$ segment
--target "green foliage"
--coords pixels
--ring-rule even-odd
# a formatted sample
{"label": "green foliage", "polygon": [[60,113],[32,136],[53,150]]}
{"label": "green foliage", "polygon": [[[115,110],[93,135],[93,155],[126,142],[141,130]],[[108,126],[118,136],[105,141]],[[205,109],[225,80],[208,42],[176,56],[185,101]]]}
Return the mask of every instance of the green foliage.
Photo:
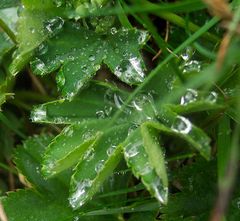
{"label": "green foliage", "polygon": [[[220,43],[222,33],[215,26],[218,20],[205,13],[203,1],[157,2],[143,1],[140,6],[138,1],[76,0],[25,0],[19,1],[5,0],[0,3],[0,133],[1,137],[0,162],[0,201],[9,220],[63,221],[78,220],[88,221],[125,220],[208,220],[213,213],[217,196],[229,202],[229,211],[225,207],[222,216],[234,221],[239,217],[239,191],[233,188],[234,181],[238,184],[240,179],[235,179],[237,172],[240,113],[239,96],[239,82],[240,78],[239,65],[239,39],[234,30],[239,26],[238,9],[239,1],[233,1],[234,19],[229,26],[230,40],[220,69],[215,50]],[[196,19],[198,11],[203,16],[201,22]],[[166,30],[166,40],[161,38]],[[7,192],[7,184],[10,188],[11,192]]]}

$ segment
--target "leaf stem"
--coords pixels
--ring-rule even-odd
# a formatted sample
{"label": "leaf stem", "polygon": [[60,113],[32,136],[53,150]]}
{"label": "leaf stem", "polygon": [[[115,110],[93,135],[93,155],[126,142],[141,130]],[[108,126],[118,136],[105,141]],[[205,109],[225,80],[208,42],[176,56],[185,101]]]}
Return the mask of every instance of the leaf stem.
{"label": "leaf stem", "polygon": [[17,42],[15,34],[13,32],[4,21],[0,18],[0,25],[1,29],[5,32],[14,43],[17,44]]}

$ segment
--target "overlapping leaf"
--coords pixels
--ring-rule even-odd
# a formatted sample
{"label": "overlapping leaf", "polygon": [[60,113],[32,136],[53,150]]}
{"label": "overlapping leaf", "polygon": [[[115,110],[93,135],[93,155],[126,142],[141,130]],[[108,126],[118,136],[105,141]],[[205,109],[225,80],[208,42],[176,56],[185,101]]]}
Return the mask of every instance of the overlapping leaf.
{"label": "overlapping leaf", "polygon": [[[105,83],[99,84],[95,82],[89,88],[96,88],[89,90],[87,89],[82,91],[79,96],[70,101],[65,100],[51,102],[37,108],[33,113],[33,119],[38,122],[69,123],[73,125],[66,127],[61,134],[55,138],[49,146],[44,158],[43,166],[43,170],[46,176],[52,176],[80,162],[72,178],[70,202],[74,208],[78,208],[90,199],[97,191],[109,172],[115,168],[116,164],[107,164],[112,158],[106,154],[106,147],[111,144],[103,144],[104,137],[108,137],[109,143],[113,142],[115,138],[112,134],[115,130],[119,137],[123,137],[119,140],[119,144],[125,140],[124,145],[124,151],[125,157],[134,174],[141,179],[148,190],[161,202],[167,202],[168,189],[167,188],[168,184],[164,158],[158,136],[165,134],[177,137],[185,141],[192,147],[199,151],[204,158],[209,159],[211,149],[209,143],[210,139],[203,131],[192,124],[189,119],[178,114],[200,111],[209,109],[220,108],[216,103],[216,99],[204,99],[203,97],[177,105],[173,105],[155,106],[152,94],[142,94],[136,97],[126,108],[123,113],[119,127],[127,123],[125,131],[134,130],[126,140],[127,134],[119,133],[115,126],[111,130],[110,134],[105,126],[111,124],[111,114],[107,115],[104,111],[110,107],[113,113],[122,106],[128,94]],[[96,162],[102,160],[102,165],[106,164],[98,175],[95,170]],[[86,158],[96,156],[100,157],[93,161],[81,161]],[[96,113],[100,111],[103,113],[98,120]],[[41,118],[36,117],[36,113],[40,114]],[[105,155],[97,153],[101,150]],[[117,158],[121,157],[118,150]],[[181,100],[187,97],[184,94]],[[121,149],[118,144],[113,144]],[[67,110],[70,114],[68,117]],[[104,176],[100,177],[103,172]],[[57,120],[60,116],[61,120]],[[135,130],[139,125],[142,125]]]}

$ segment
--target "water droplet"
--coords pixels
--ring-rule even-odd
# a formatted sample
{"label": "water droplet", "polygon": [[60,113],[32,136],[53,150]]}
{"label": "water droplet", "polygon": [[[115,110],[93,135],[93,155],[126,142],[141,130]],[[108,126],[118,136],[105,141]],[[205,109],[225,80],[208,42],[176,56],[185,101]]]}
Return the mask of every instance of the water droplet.
{"label": "water droplet", "polygon": [[187,47],[183,53],[181,55],[182,59],[186,62],[190,60],[194,54],[195,52],[192,47]]}
{"label": "water droplet", "polygon": [[99,119],[103,119],[107,116],[105,116],[105,112],[101,110],[100,110],[96,112],[96,117]]}
{"label": "water droplet", "polygon": [[30,32],[33,34],[34,34],[36,30],[34,29],[36,28],[30,28]]}
{"label": "water droplet", "polygon": [[94,55],[90,55],[89,57],[89,61],[93,61],[92,62],[96,60],[96,57]]}
{"label": "water droplet", "polygon": [[198,72],[202,71],[201,70],[201,63],[199,61],[195,60],[190,60],[192,61],[187,61],[183,66],[183,73]]}
{"label": "water droplet", "polygon": [[113,108],[110,106],[105,106],[104,109],[105,115],[109,117],[111,115]]}
{"label": "water droplet", "polygon": [[110,156],[113,154],[117,147],[116,145],[113,145],[107,149],[107,155]]}
{"label": "water droplet", "polygon": [[64,20],[60,17],[54,17],[56,18],[50,19],[44,22],[44,26],[47,31],[51,36],[59,32],[62,28],[64,24]]}
{"label": "water droplet", "polygon": [[70,127],[66,127],[63,132],[67,137],[71,137],[73,134],[74,130]]}
{"label": "water droplet", "polygon": [[123,102],[122,98],[118,95],[114,93],[113,98],[114,98],[114,102],[117,108],[120,109],[122,106]]}
{"label": "water droplet", "polygon": [[43,55],[47,53],[48,49],[48,45],[44,43],[43,43],[39,45],[37,53],[40,55]]}
{"label": "water droplet", "polygon": [[182,105],[186,105],[197,100],[198,94],[199,93],[195,90],[191,89],[187,89],[187,91],[184,96],[181,97],[181,99],[180,104]]}
{"label": "water droplet", "polygon": [[94,152],[94,147],[93,149],[92,147],[88,149],[85,153],[83,157],[83,159],[87,161],[91,161],[94,157],[95,153]]}
{"label": "water droplet", "polygon": [[55,7],[60,7],[64,4],[64,0],[53,0],[53,3],[57,6]]}
{"label": "water droplet", "polygon": [[112,35],[115,35],[117,33],[117,29],[114,27],[112,27],[110,31]]}
{"label": "water droplet", "polygon": [[96,165],[95,167],[95,171],[98,173],[101,171],[104,165],[104,160],[100,160]]}
{"label": "water droplet", "polygon": [[66,79],[65,78],[63,71],[59,71],[56,77],[56,80],[59,87],[62,88],[64,87]]}
{"label": "water droplet", "polygon": [[177,116],[175,119],[174,123],[172,124],[171,129],[176,132],[184,134],[188,134],[191,130],[192,129],[192,125],[190,121],[186,118],[181,116]]}
{"label": "water droplet", "polygon": [[141,44],[139,45],[144,44],[148,37],[148,33],[145,31],[141,31],[139,36],[138,39],[138,44]]}
{"label": "water droplet", "polygon": [[41,106],[37,108],[32,112],[31,119],[33,122],[39,122],[45,120],[46,120],[47,116],[46,108],[45,106]]}
{"label": "water droplet", "polygon": [[152,172],[153,170],[153,169],[149,162],[148,162],[143,165],[140,164],[140,168],[137,169],[139,174],[142,176],[143,176],[147,174]]}
{"label": "water droplet", "polygon": [[93,135],[93,130],[89,130],[87,131],[82,135],[82,139],[85,140],[86,140],[90,139]]}
{"label": "water droplet", "polygon": [[31,61],[31,65],[34,73],[41,75],[45,74],[46,70],[46,66],[45,64],[41,59],[37,58],[32,62]]}
{"label": "water droplet", "polygon": [[153,183],[152,184],[152,189],[153,187],[155,197],[159,200],[158,201],[164,204],[167,202],[168,194],[168,189],[167,187],[163,187],[160,181],[161,180],[158,180]]}
{"label": "water droplet", "polygon": [[77,183],[76,187],[74,191],[74,192],[69,199],[70,205],[74,208],[81,206],[85,203],[85,197],[86,199],[88,189],[91,187],[93,181],[89,179],[86,179],[82,181]]}
{"label": "water droplet", "polygon": [[131,143],[129,143],[125,148],[124,154],[126,158],[127,159],[131,158],[137,155],[138,153],[139,155],[139,148],[142,144],[142,141],[139,141],[133,144]]}
{"label": "water droplet", "polygon": [[132,84],[133,82],[135,83],[139,83],[143,82],[145,76],[141,62],[137,57],[133,57],[128,60],[124,60],[120,65],[115,68],[114,73],[117,76],[122,80],[127,83]]}
{"label": "water droplet", "polygon": [[216,102],[218,98],[218,94],[214,91],[211,91],[209,95],[207,97],[207,101],[212,102],[210,103],[215,103]]}

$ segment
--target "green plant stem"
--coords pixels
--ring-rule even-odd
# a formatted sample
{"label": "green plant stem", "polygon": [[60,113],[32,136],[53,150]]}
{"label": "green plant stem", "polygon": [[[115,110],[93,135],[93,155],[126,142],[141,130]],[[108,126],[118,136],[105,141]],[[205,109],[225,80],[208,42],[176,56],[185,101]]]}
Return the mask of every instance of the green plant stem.
{"label": "green plant stem", "polygon": [[9,37],[15,44],[17,44],[16,37],[14,33],[12,31],[0,17],[0,26],[2,29]]}

